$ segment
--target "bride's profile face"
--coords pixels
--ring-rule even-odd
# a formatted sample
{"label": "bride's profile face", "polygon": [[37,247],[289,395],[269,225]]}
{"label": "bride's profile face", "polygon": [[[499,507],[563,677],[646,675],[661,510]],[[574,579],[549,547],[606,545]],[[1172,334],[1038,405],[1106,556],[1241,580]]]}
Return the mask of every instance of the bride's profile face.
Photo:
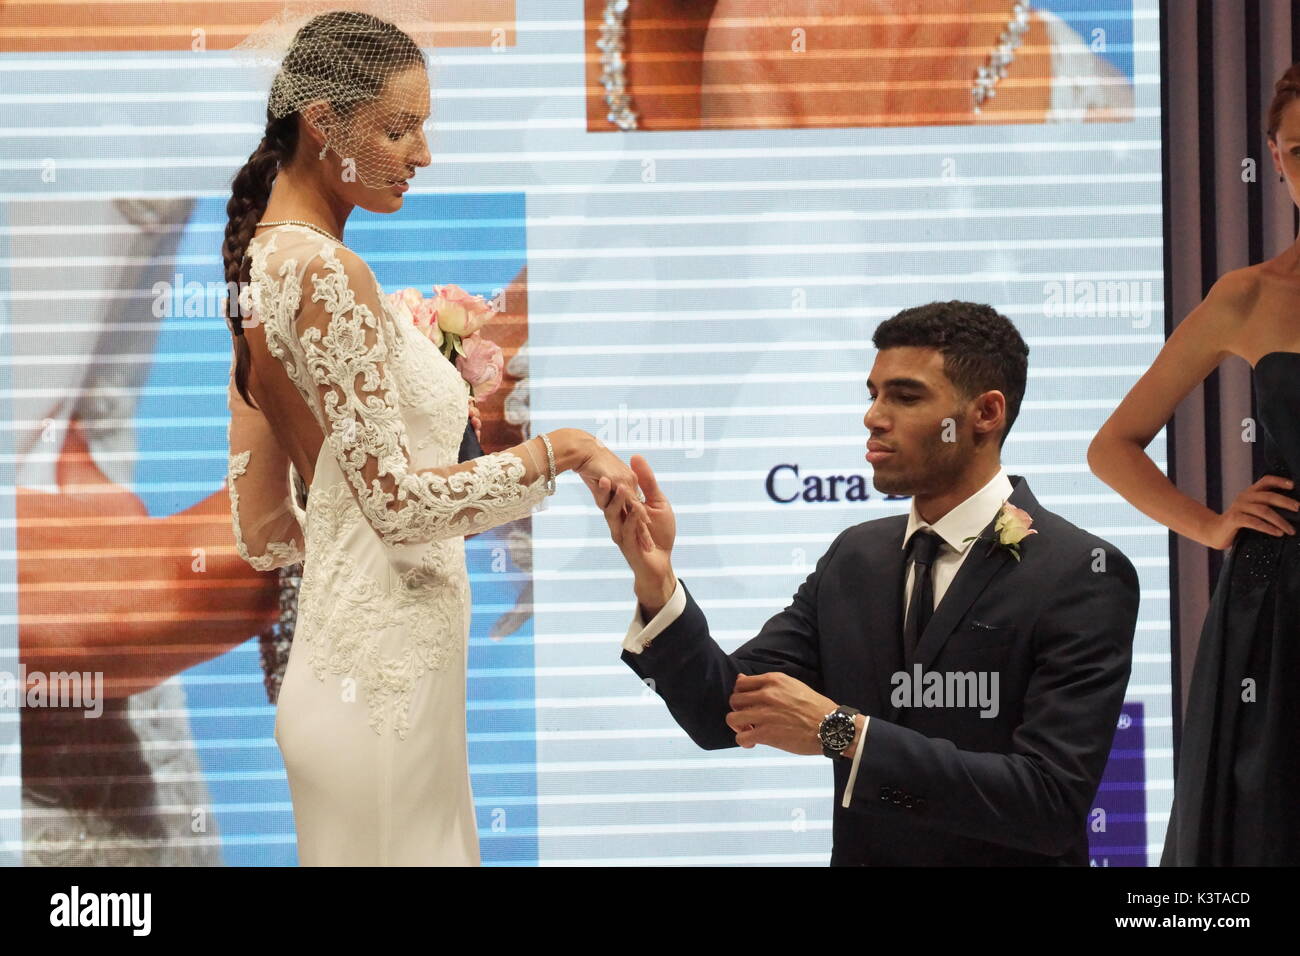
{"label": "bride's profile face", "polygon": [[393,212],[401,207],[404,194],[417,168],[430,165],[431,157],[425,136],[425,125],[430,115],[430,89],[427,71],[421,67],[413,67],[390,77],[380,97],[358,106],[335,136],[329,138],[330,151],[325,159],[333,166],[342,197],[355,205],[373,212]]}

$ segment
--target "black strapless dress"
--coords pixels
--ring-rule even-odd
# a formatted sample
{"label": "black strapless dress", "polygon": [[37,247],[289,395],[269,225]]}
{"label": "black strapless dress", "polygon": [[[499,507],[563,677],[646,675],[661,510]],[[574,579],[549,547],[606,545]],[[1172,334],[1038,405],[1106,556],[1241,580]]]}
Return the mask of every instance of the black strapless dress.
{"label": "black strapless dress", "polygon": [[[1173,806],[1161,862],[1162,866],[1300,865],[1300,534],[1279,536],[1242,528],[1226,554],[1200,638],[1186,710]],[[1300,353],[1276,351],[1264,355],[1255,366],[1254,381],[1260,445],[1267,473],[1293,478],[1300,473]],[[1283,517],[1300,531],[1300,513],[1278,508]],[[1300,499],[1300,487],[1279,492]]]}

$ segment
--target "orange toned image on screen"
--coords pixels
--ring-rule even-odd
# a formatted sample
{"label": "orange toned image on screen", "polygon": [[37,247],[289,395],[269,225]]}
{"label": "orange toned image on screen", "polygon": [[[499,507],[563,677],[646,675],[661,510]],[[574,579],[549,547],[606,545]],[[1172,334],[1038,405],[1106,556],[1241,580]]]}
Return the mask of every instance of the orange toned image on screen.
{"label": "orange toned image on screen", "polygon": [[[1133,85],[1060,18],[1030,5],[1018,19],[1008,0],[939,0],[923,5],[887,0],[630,0],[625,8],[611,0],[584,0],[588,131],[737,129],[1033,123],[1061,120],[1131,120]],[[1005,75],[987,84],[993,95],[976,97],[980,68],[988,68],[1004,35],[1015,37]]]}
{"label": "orange toned image on screen", "polygon": [[[237,3],[124,0],[0,0],[0,52],[77,52],[223,50],[237,45],[258,25],[282,12],[282,2],[245,2]],[[428,0],[429,28],[411,33],[422,46],[452,47],[513,46],[515,42],[515,0]],[[383,17],[385,3],[349,2],[346,7],[370,12]],[[320,2],[320,11],[336,8],[342,4]],[[308,12],[315,6],[305,3],[293,7]]]}

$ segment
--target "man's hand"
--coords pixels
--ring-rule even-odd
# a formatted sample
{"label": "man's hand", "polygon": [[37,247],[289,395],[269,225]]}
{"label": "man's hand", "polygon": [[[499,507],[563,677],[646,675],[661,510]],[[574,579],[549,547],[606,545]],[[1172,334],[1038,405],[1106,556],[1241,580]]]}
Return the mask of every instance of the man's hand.
{"label": "man's hand", "polygon": [[736,733],[736,743],[750,749],[757,744],[765,744],[794,754],[819,755],[823,753],[818,731],[823,718],[836,709],[837,704],[795,678],[777,671],[756,675],[739,674],[729,702],[732,710],[725,721]]}
{"label": "man's hand", "polygon": [[635,590],[644,619],[648,621],[668,601],[676,587],[676,579],[671,566],[671,553],[676,531],[675,518],[670,504],[660,488],[647,461],[641,455],[633,455],[629,463],[636,476],[645,501],[646,520],[637,519],[626,489],[621,487],[612,492],[609,480],[603,477],[590,487],[597,506],[602,509],[613,540],[618,546],[635,576]]}

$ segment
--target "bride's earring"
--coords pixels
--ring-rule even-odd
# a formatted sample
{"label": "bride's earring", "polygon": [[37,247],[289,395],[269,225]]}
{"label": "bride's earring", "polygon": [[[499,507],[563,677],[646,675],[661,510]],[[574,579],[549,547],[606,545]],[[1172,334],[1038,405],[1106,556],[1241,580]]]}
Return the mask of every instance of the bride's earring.
{"label": "bride's earring", "polygon": [[317,158],[324,161],[326,154],[328,148],[327,144],[322,146],[322,148]]}

